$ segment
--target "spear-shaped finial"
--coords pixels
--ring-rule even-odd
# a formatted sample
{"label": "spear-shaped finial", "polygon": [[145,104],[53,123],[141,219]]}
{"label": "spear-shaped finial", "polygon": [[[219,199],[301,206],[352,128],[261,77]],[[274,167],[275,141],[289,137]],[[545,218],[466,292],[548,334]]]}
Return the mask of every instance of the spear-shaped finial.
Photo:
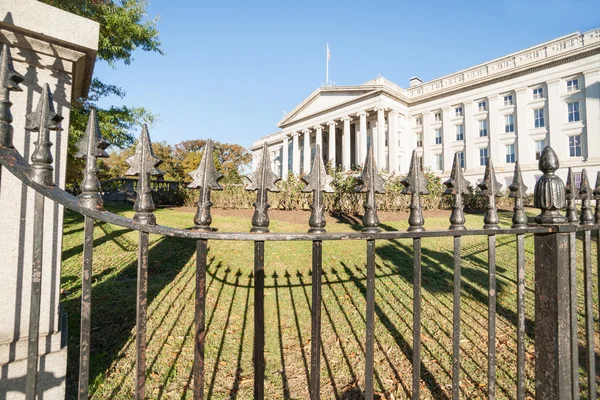
{"label": "spear-shaped finial", "polygon": [[1,51],[0,58],[0,145],[7,147],[13,147],[13,129],[12,125],[13,118],[11,112],[10,91],[23,91],[18,85],[25,79],[21,75],[14,70],[12,58],[8,45],[4,44]]}
{"label": "spear-shaped finial", "polygon": [[579,197],[578,195],[578,191],[574,177],[574,174],[571,167],[569,167],[565,187],[565,194],[567,202],[566,215],[568,222],[575,223],[579,221],[576,210],[576,201]]}
{"label": "spear-shaped finial", "polygon": [[209,139],[206,143],[203,155],[200,163],[196,170],[189,173],[193,180],[188,186],[189,188],[200,189],[200,197],[197,203],[197,212],[194,219],[196,229],[206,231],[212,231],[211,227],[212,219],[210,209],[213,204],[210,200],[210,194],[211,190],[223,190],[217,181],[224,176],[217,171],[214,163],[213,152],[213,141]]}
{"label": "spear-shaped finial", "polygon": [[596,223],[600,223],[600,171],[597,172],[597,177],[594,190],[593,193],[594,199],[596,200],[595,213],[595,219]]}
{"label": "spear-shaped finial", "polygon": [[484,229],[499,229],[499,222],[495,198],[501,196],[500,192],[502,185],[496,180],[495,172],[491,158],[488,158],[483,181],[477,185],[481,190],[481,195],[487,197],[486,209],[484,219]]}
{"label": "spear-shaped finial", "polygon": [[590,225],[594,224],[595,220],[591,210],[591,200],[594,198],[592,189],[591,189],[588,178],[586,169],[582,169],[582,174],[579,194],[579,198],[582,200],[582,204],[580,217],[580,221],[582,225]]}
{"label": "spear-shaped finial", "polygon": [[330,185],[333,180],[331,176],[327,175],[322,158],[319,145],[317,145],[315,157],[313,159],[312,169],[310,173],[302,177],[302,180],[307,184],[302,190],[302,192],[313,192],[313,202],[310,206],[311,210],[311,215],[309,221],[309,233],[325,233],[326,220],[325,220],[323,200],[323,192],[330,193],[334,191]]}
{"label": "spear-shaped finial", "polygon": [[251,232],[260,232],[264,233],[269,232],[268,226],[270,221],[268,215],[268,209],[270,206],[267,201],[267,191],[276,192],[280,191],[275,184],[281,179],[271,169],[271,161],[266,141],[263,145],[262,154],[256,170],[247,176],[251,183],[246,188],[247,191],[257,191],[257,199],[254,204],[255,210],[252,219],[252,225]]}
{"label": "spear-shaped finial", "polygon": [[129,157],[126,161],[130,166],[125,175],[138,175],[137,197],[134,206],[135,211],[134,220],[147,225],[156,225],[156,218],[153,212],[155,208],[151,192],[150,180],[152,176],[162,175],[162,172],[155,168],[162,163],[162,160],[154,156],[152,145],[149,135],[147,125],[144,124],[133,156]]}
{"label": "spear-shaped finial", "polygon": [[375,199],[375,193],[385,193],[383,180],[378,173],[374,157],[372,145],[370,146],[366,158],[361,177],[362,184],[356,188],[356,192],[367,193],[366,197],[366,201],[364,204],[363,227],[362,232],[375,233],[381,231],[378,227],[379,221],[377,214],[377,207]]}
{"label": "spear-shaped finial", "polygon": [[42,91],[36,110],[30,113],[26,116],[26,129],[34,132],[38,132],[38,140],[34,142],[35,148],[31,156],[32,164],[32,179],[39,184],[50,186],[54,184],[52,176],[53,167],[52,166],[53,158],[50,149],[52,143],[50,140],[50,130],[58,131],[61,130],[60,123],[64,118],[55,112],[52,95],[48,84],[45,84]]}
{"label": "spear-shaped finial", "polygon": [[510,192],[509,197],[515,199],[515,205],[513,209],[514,211],[512,219],[512,228],[523,228],[527,226],[527,217],[524,209],[523,198],[527,191],[527,186],[523,182],[523,180],[518,160],[515,165],[513,181],[509,187]]}
{"label": "spear-shaped finial", "polygon": [[408,221],[410,226],[409,226],[408,231],[424,231],[424,219],[422,213],[422,208],[420,200],[420,195],[430,194],[427,188],[428,182],[423,173],[418,161],[416,151],[413,150],[408,175],[401,183],[405,186],[401,193],[411,195],[410,213]]}
{"label": "spear-shaped finial", "polygon": [[102,138],[97,116],[97,111],[92,107],[89,117],[84,135],[76,144],[77,152],[74,156],[77,158],[84,158],[86,162],[83,181],[81,185],[81,194],[78,196],[80,205],[87,208],[103,210],[103,202],[100,193],[101,188],[97,177],[98,169],[96,163],[96,158],[105,158],[109,157],[105,150],[110,144]]}
{"label": "spear-shaped finial", "polygon": [[559,224],[567,222],[567,218],[558,211],[565,207],[565,186],[562,180],[554,173],[559,167],[559,162],[558,157],[552,148],[548,146],[542,151],[539,161],[539,168],[544,174],[540,177],[536,183],[534,191],[534,207],[541,209],[541,213],[534,220],[540,224]]}
{"label": "spear-shaped finial", "polygon": [[455,153],[453,165],[450,177],[444,184],[447,188],[444,194],[451,195],[453,196],[453,206],[450,218],[450,225],[449,229],[456,230],[465,230],[465,219],[463,210],[464,208],[462,196],[464,194],[469,194],[469,188],[470,182],[464,179],[462,169],[459,162],[458,153]]}

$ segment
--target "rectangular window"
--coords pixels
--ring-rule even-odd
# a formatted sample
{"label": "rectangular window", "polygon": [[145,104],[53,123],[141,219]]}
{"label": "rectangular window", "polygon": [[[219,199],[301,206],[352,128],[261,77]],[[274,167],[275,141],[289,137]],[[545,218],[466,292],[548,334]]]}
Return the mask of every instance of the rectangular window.
{"label": "rectangular window", "polygon": [[506,163],[515,163],[515,157],[514,144],[509,144],[511,145],[506,145]]}
{"label": "rectangular window", "polygon": [[578,79],[570,79],[572,80],[567,80],[567,92],[571,92],[576,91],[579,89],[578,84]]}
{"label": "rectangular window", "polygon": [[487,111],[487,105],[485,101],[481,101],[479,102],[478,103],[478,111],[481,112]]}
{"label": "rectangular window", "polygon": [[513,133],[514,131],[514,116],[513,114],[509,114],[505,116],[505,133]]}
{"label": "rectangular window", "polygon": [[580,157],[581,155],[581,137],[580,135],[576,135],[574,136],[570,136],[569,139],[569,145],[570,157]]}
{"label": "rectangular window", "polygon": [[461,106],[457,106],[459,107],[455,107],[455,117],[462,117],[463,115],[463,107]]}
{"label": "rectangular window", "polygon": [[416,126],[422,126],[422,117],[419,116],[415,118],[415,122]]}
{"label": "rectangular window", "polygon": [[579,102],[577,101],[573,102],[567,103],[568,109],[568,122],[573,122],[580,121]]}
{"label": "rectangular window", "polygon": [[484,148],[480,148],[479,150],[480,162],[480,166],[484,166],[487,165],[488,157],[488,148],[486,147]]}
{"label": "rectangular window", "polygon": [[535,154],[536,160],[540,160],[539,159],[543,150],[546,146],[545,145],[545,140],[541,140],[539,141],[535,141]]}
{"label": "rectangular window", "polygon": [[544,110],[542,109],[535,109],[534,112],[534,124],[535,128],[540,128],[545,126],[544,119]]}
{"label": "rectangular window", "polygon": [[458,152],[458,160],[461,168],[465,169],[465,161],[464,152]]}
{"label": "rectangular window", "polygon": [[577,189],[580,189],[581,187],[581,183],[582,173],[580,172],[574,172],[573,175],[575,183]]}
{"label": "rectangular window", "polygon": [[456,141],[462,141],[464,140],[464,136],[463,125],[461,124],[457,125],[456,126]]}
{"label": "rectangular window", "polygon": [[439,171],[443,171],[443,158],[442,154],[437,154],[435,155],[436,159],[436,170]]}
{"label": "rectangular window", "polygon": [[487,132],[487,120],[485,119],[479,121],[479,137],[487,137],[488,133]]}
{"label": "rectangular window", "polygon": [[442,133],[441,129],[435,129],[434,132],[435,144],[442,144]]}
{"label": "rectangular window", "polygon": [[423,157],[419,156],[418,155],[417,160],[418,164],[421,170],[423,170]]}
{"label": "rectangular window", "polygon": [[509,95],[505,95],[504,98],[504,106],[512,106],[514,104],[513,101],[513,95],[511,94]]}
{"label": "rectangular window", "polygon": [[434,116],[436,122],[441,122],[442,120],[442,116],[441,112],[436,112]]}
{"label": "rectangular window", "polygon": [[543,88],[541,87],[537,88],[534,88],[533,91],[533,99],[541,99],[544,97],[543,94]]}
{"label": "rectangular window", "polygon": [[422,133],[417,133],[416,136],[416,147],[423,147],[423,142]]}

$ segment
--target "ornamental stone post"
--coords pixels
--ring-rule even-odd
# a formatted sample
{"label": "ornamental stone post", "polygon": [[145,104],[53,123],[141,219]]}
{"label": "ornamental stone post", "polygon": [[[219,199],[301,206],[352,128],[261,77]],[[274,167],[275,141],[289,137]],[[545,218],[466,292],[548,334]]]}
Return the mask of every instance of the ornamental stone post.
{"label": "ornamental stone post", "polygon": [[[26,131],[26,115],[33,115],[44,89],[44,84],[48,84],[55,113],[63,117],[62,121],[57,121],[57,130],[50,129],[48,141],[53,143],[51,150],[52,159],[48,182],[64,188],[65,180],[71,102],[78,97],[85,95],[89,89],[98,46],[99,27],[97,23],[34,0],[1,0],[0,5],[0,46],[5,45],[11,50],[13,70],[25,79],[19,83],[20,91],[11,91],[10,96],[12,119],[12,144],[26,160],[31,160],[39,132]],[[0,266],[3,282],[0,292],[0,398],[20,399],[25,397],[25,379],[27,356],[31,291],[34,192],[4,169],[1,176],[0,217],[2,228],[0,232],[0,252],[2,259]],[[67,354],[66,321],[60,310],[60,290],[63,208],[51,201],[46,201],[44,215],[40,313],[37,392],[40,399],[64,399]],[[36,128],[31,121],[28,127]]]}

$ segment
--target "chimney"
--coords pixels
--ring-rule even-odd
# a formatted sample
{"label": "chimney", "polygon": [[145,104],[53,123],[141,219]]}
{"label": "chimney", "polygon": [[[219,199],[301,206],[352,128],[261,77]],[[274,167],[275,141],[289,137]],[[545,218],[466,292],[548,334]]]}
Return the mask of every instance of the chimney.
{"label": "chimney", "polygon": [[410,87],[413,87],[423,83],[423,82],[420,78],[416,77],[412,77],[409,82],[410,82]]}

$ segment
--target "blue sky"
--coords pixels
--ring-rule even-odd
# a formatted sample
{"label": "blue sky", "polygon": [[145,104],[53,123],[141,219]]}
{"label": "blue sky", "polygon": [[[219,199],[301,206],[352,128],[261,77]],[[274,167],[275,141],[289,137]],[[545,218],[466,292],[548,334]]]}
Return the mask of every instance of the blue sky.
{"label": "blue sky", "polygon": [[154,0],[147,8],[149,17],[160,16],[158,26],[165,55],[136,51],[131,65],[118,64],[114,70],[101,62],[96,65],[95,75],[105,82],[119,85],[128,92],[124,100],[110,99],[107,103],[143,106],[160,115],[160,121],[149,131],[153,141],[166,141],[172,144],[188,139],[211,138],[222,142],[237,143],[249,148],[255,139],[278,130],[276,125],[285,111],[290,111],[325,81],[325,51],[327,41],[331,50],[330,79],[338,85],[357,85],[380,75],[406,88],[409,78],[415,75],[426,81],[577,31],[583,32],[600,27],[600,0],[542,1],[422,1],[418,2],[390,1],[258,1]]}

